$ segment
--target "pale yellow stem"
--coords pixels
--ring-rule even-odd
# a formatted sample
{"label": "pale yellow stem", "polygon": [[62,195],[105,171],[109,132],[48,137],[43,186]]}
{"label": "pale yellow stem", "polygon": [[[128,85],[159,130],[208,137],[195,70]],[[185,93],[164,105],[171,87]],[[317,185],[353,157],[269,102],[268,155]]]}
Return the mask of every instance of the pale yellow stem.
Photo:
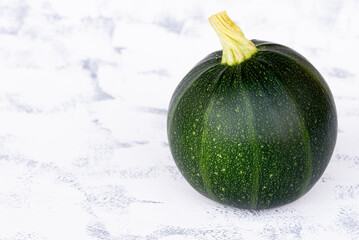
{"label": "pale yellow stem", "polygon": [[238,64],[249,58],[258,51],[254,44],[250,41],[245,38],[243,33],[241,29],[230,19],[225,11],[213,15],[209,18],[209,22],[216,32],[220,39],[223,48],[222,63],[223,64],[231,65]]}

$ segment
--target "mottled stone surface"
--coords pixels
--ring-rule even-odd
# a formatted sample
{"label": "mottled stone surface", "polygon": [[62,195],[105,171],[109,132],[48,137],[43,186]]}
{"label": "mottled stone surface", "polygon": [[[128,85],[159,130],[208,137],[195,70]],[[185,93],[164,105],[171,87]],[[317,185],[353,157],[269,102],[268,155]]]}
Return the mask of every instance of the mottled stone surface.
{"label": "mottled stone surface", "polygon": [[[359,70],[356,58],[359,51],[359,16],[357,12],[359,4],[356,0],[278,1],[274,4],[268,1],[166,1],[162,0],[129,2],[100,0],[88,1],[36,1],[0,0],[0,240],[104,239],[109,240],[196,239],[359,239]],[[323,176],[310,192],[297,201],[283,207],[262,211],[247,211],[224,206],[207,199],[191,188],[178,171],[169,150],[166,131],[167,108],[174,89],[186,73],[200,60],[208,54],[222,48],[207,19],[210,15],[225,9],[233,20],[240,25],[248,38],[267,40],[287,45],[304,55],[322,73],[333,93],[337,105],[339,128],[337,144],[331,161]]]}

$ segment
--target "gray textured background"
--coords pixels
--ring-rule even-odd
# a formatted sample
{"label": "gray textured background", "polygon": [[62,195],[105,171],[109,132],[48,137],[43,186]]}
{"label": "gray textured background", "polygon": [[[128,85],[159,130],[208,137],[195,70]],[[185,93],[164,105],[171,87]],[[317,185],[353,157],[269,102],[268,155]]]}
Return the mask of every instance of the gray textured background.
{"label": "gray textured background", "polygon": [[[47,239],[124,239],[128,240],[179,239],[359,239],[359,69],[358,64],[359,42],[359,2],[355,0],[287,1],[188,1],[143,0],[131,1],[88,0],[64,1],[40,1],[0,0],[0,240]],[[322,178],[310,192],[298,201],[280,208],[263,211],[246,211],[220,205],[203,197],[190,187],[177,170],[169,151],[166,130],[167,107],[174,89],[185,74],[206,55],[221,48],[219,40],[207,21],[208,16],[225,9],[229,15],[243,30],[247,37],[277,42],[297,50],[313,63],[326,79],[334,95],[339,115],[339,132],[337,144],[333,157]]]}

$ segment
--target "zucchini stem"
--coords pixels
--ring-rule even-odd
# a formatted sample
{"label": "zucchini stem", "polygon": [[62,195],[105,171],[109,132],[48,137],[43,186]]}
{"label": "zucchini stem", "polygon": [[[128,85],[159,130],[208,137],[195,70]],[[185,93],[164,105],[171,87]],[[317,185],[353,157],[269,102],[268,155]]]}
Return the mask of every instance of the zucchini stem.
{"label": "zucchini stem", "polygon": [[230,19],[225,11],[212,15],[209,19],[211,25],[216,32],[220,39],[223,48],[222,63],[223,64],[231,65],[238,64],[249,58],[258,51],[254,44],[249,40],[245,38],[243,33],[241,29]]}

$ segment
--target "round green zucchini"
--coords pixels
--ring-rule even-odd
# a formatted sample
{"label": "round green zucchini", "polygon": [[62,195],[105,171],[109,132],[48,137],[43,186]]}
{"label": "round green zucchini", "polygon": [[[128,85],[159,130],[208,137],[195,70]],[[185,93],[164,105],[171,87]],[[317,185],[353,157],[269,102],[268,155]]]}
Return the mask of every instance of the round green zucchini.
{"label": "round green zucchini", "polygon": [[211,53],[196,65],[184,78],[174,92],[169,107],[167,126],[170,149],[177,166],[184,177],[198,192],[220,203],[246,209],[262,209],[280,206],[296,200],[309,191],[322,175],[331,157],[337,137],[337,116],[334,101],[329,88],[322,76],[305,58],[290,48],[270,42],[245,39],[241,29],[230,20],[224,11],[210,17],[210,22],[220,38],[224,50]]}

